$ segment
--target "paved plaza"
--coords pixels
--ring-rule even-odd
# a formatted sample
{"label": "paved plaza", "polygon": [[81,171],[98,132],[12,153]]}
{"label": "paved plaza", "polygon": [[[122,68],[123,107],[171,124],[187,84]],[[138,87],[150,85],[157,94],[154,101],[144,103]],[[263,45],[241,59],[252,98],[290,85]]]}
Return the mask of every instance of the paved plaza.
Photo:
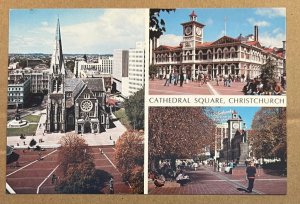
{"label": "paved plaza", "polygon": [[[13,151],[20,156],[18,160],[19,164],[18,168],[12,164],[8,164],[6,168],[6,178],[7,184],[11,187],[16,194],[50,194],[57,193],[55,190],[55,183],[52,183],[52,175],[54,174],[59,177],[62,177],[62,172],[59,164],[57,160],[58,153],[60,150],[56,148],[52,149],[47,149],[42,152],[43,160],[38,160],[39,156],[38,151],[22,150],[21,149]],[[105,173],[109,178],[112,177],[114,178],[114,190],[115,194],[120,194],[131,193],[131,188],[127,183],[123,182],[121,174],[117,169],[115,165],[114,155],[115,149],[111,146],[99,146],[97,147],[91,147],[87,150],[93,155],[96,169],[100,171]],[[107,180],[99,193],[109,193],[109,183]],[[101,152],[102,149],[103,155]]]}
{"label": "paved plaza", "polygon": [[[229,195],[229,194],[236,195],[249,195],[250,193],[246,192],[247,186],[247,182],[245,178],[245,167],[240,167],[240,172],[235,175],[230,174],[226,174],[223,172],[215,172],[212,167],[206,166],[202,166],[196,170],[198,171],[186,171],[186,174],[190,176],[191,182],[183,186],[181,186],[174,181],[167,181],[165,186],[156,188],[151,179],[149,182],[149,194],[163,194],[161,195],[170,194],[186,194],[205,195],[203,194],[212,195],[224,194]],[[282,176],[277,176],[265,173],[262,169],[259,169],[255,180],[253,192],[251,194],[255,195],[260,194],[274,194],[272,195],[281,194],[287,194],[287,178]]]}
{"label": "paved plaza", "polygon": [[179,84],[176,86],[172,84],[168,86],[164,86],[165,82],[165,80],[153,79],[155,80],[149,80],[149,94],[152,95],[244,95],[242,91],[243,88],[246,83],[240,82],[235,82],[231,83],[231,87],[225,87],[222,82],[220,82],[218,87],[216,81],[211,81],[206,84],[200,86],[200,82],[195,82],[189,81],[188,83],[184,83],[182,87],[181,88]]}
{"label": "paved plaza", "polygon": [[[34,114],[41,114],[40,120],[38,124],[35,136],[30,136],[26,135],[26,139],[20,139],[20,136],[11,136],[7,137],[7,145],[11,146],[12,144],[16,148],[27,148],[30,141],[34,138],[38,143],[38,145],[45,148],[52,147],[58,147],[59,145],[60,138],[67,133],[45,133],[46,112],[44,109],[43,111],[39,111]],[[106,128],[105,132],[93,134],[89,133],[82,134],[82,136],[86,141],[86,143],[90,146],[109,145],[113,145],[117,140],[127,129],[118,121],[114,121],[115,128],[107,129]],[[39,143],[40,139],[44,142]],[[75,134],[74,130],[73,132],[67,132]],[[16,145],[19,144],[19,146]],[[24,144],[25,141],[25,146]]]}

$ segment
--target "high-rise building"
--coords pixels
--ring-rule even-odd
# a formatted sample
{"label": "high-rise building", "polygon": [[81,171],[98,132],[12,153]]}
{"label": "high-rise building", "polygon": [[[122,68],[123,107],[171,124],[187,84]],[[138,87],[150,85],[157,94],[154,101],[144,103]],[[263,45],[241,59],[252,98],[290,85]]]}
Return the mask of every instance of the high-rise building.
{"label": "high-rise building", "polygon": [[128,68],[129,52],[128,50],[116,49],[113,54],[113,80],[112,91],[116,91],[120,92],[123,96],[127,97],[129,94],[129,89]]}
{"label": "high-rise building", "polygon": [[133,48],[129,49],[129,61],[128,68],[129,86],[129,95],[131,95],[143,88],[145,83],[145,43],[143,42],[137,42],[135,48]]}

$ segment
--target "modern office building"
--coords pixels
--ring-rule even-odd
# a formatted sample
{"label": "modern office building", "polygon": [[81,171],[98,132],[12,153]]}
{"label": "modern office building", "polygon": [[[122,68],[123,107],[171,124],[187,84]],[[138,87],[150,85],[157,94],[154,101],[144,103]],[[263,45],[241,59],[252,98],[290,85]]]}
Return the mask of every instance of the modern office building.
{"label": "modern office building", "polygon": [[126,97],[129,96],[129,81],[128,72],[129,52],[128,50],[116,49],[113,54],[113,72],[112,77],[113,75],[113,81],[112,90],[120,92],[122,95]]}
{"label": "modern office building", "polygon": [[133,48],[129,49],[128,71],[129,85],[129,95],[131,95],[143,88],[145,83],[145,43],[143,42],[137,42],[135,48]]}

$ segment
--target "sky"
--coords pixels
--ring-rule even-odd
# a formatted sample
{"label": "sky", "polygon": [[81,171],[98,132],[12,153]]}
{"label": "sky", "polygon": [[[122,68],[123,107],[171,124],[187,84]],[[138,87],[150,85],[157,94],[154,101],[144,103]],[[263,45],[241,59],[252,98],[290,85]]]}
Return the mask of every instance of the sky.
{"label": "sky", "polygon": [[179,45],[180,41],[182,41],[182,28],[181,23],[188,22],[189,20],[189,16],[192,12],[194,10],[198,17],[198,22],[204,24],[204,42],[212,42],[225,35],[225,17],[226,19],[226,36],[237,38],[241,34],[245,36],[254,32],[254,25],[258,25],[259,31],[259,40],[262,45],[268,47],[282,47],[282,41],[286,39],[286,12],[285,8],[239,8],[233,9],[231,8],[219,9],[212,8],[206,9],[190,9],[176,9],[175,12],[161,12],[160,17],[166,22],[166,31],[160,39],[160,44],[174,46]]}
{"label": "sky", "polygon": [[[237,112],[241,117],[246,124],[246,128],[247,130],[251,129],[252,122],[255,114],[258,110],[259,112],[260,107],[215,107],[214,106],[213,111],[222,112],[229,111],[229,110],[233,111],[233,110]],[[228,122],[226,121],[230,118],[224,117],[219,117],[225,120],[222,122]],[[231,114],[228,114],[228,117],[231,117]],[[227,118],[226,120],[224,119]]]}
{"label": "sky", "polygon": [[145,40],[145,9],[55,9],[14,9],[10,10],[9,29],[9,53],[40,53],[51,54],[54,47],[56,27],[58,16],[60,20],[63,52],[67,54],[112,54],[114,49],[125,49],[134,48],[136,42]]}

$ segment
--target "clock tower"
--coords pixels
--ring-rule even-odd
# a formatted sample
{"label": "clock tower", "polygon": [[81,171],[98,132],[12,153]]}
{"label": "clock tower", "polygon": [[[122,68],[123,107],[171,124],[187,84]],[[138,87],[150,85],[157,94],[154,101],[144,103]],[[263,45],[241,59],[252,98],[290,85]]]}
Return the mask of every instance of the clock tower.
{"label": "clock tower", "polygon": [[183,52],[183,61],[182,59],[183,65],[183,69],[182,71],[187,74],[188,79],[195,79],[196,74],[195,69],[195,65],[196,57],[195,59],[196,53],[196,45],[200,43],[201,45],[203,42],[203,29],[205,25],[201,24],[202,23],[197,22],[197,16],[194,11],[188,16],[190,17],[190,21],[181,24],[183,27],[183,39],[181,43]]}
{"label": "clock tower", "polygon": [[203,29],[205,25],[201,24],[202,23],[197,22],[197,16],[194,11],[188,16],[190,17],[190,21],[185,23],[180,24],[183,26],[183,42],[182,40],[183,46],[184,48],[195,47],[195,43],[197,42],[199,43],[203,43]]}
{"label": "clock tower", "polygon": [[237,112],[235,111],[232,112],[232,118],[227,121],[228,123],[228,129],[229,127],[228,136],[229,140],[231,141],[235,135],[237,130],[239,130],[244,129],[243,124],[243,120],[239,117]]}

